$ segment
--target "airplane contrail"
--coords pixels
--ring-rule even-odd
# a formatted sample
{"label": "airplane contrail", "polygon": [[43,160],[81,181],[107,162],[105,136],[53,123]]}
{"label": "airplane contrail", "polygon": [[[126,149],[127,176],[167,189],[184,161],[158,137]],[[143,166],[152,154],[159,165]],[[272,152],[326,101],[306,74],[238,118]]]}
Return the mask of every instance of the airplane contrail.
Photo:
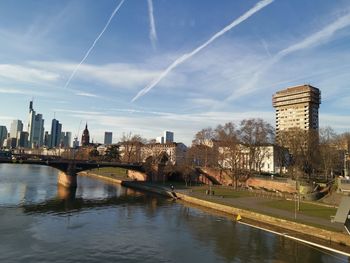
{"label": "airplane contrail", "polygon": [[121,1],[118,5],[114,10],[107,22],[106,24],[100,33],[96,38],[91,46],[88,50],[83,58],[73,71],[66,83],[64,87],[66,89],[72,79],[75,75],[81,65],[86,59],[95,46],[98,41],[102,36],[108,27],[111,21],[120,8],[124,2],[126,0],[121,0]]}
{"label": "airplane contrail", "polygon": [[152,0],[148,0],[148,8],[150,23],[150,33],[149,35],[153,48],[155,48],[155,45],[157,40],[157,36],[155,24],[153,8],[153,4]]}
{"label": "airplane contrail", "polygon": [[137,94],[131,101],[132,102],[136,101],[136,100],[149,92],[153,88],[166,76],[175,68],[196,54],[207,46],[219,37],[238,25],[260,10],[271,3],[275,0],[263,0],[259,2],[252,8],[218,32],[215,34],[208,40],[203,44],[198,47],[191,52],[183,55],[177,59],[167,68],[155,79],[148,85],[140,91]]}
{"label": "airplane contrail", "polygon": [[235,91],[222,102],[228,102],[232,100],[241,96],[246,95],[253,92],[257,90],[257,85],[262,75],[266,73],[269,70],[277,63],[285,57],[295,52],[309,48],[314,46],[318,46],[328,42],[331,40],[333,35],[338,31],[342,29],[350,26],[350,12],[345,15],[336,19],[335,21],[329,24],[320,30],[312,34],[310,34],[302,40],[280,51],[276,54],[269,60],[262,65],[260,69],[250,76],[249,80],[245,84],[245,85]]}

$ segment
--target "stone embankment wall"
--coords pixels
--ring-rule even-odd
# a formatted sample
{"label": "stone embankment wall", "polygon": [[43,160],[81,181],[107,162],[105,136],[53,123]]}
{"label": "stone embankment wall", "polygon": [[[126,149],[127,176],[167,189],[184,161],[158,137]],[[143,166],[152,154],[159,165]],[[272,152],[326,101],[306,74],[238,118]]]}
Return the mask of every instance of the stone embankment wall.
{"label": "stone embankment wall", "polygon": [[130,170],[128,170],[128,177],[134,180],[141,181],[146,181],[147,177],[148,176],[144,173],[136,171]]}
{"label": "stone embankment wall", "polygon": [[[200,168],[203,172],[216,179],[220,184],[225,185],[232,185],[232,179],[230,179],[228,175],[224,172],[226,171],[221,171],[217,169],[207,167],[203,168],[205,167],[201,168]],[[206,183],[207,181],[208,180],[203,180],[203,183]]]}
{"label": "stone embankment wall", "polygon": [[281,181],[277,179],[263,179],[252,177],[246,181],[246,186],[249,187],[264,189],[268,189],[268,190],[284,192],[289,193],[295,193],[297,192],[296,187],[296,182],[291,180]]}
{"label": "stone embankment wall", "polygon": [[222,212],[228,213],[236,216],[239,215],[244,219],[245,218],[255,221],[264,223],[278,227],[284,229],[305,234],[325,240],[343,244],[350,247],[350,239],[348,235],[341,233],[326,230],[290,221],[261,214],[225,205],[219,204],[196,198],[180,193],[176,193],[179,198],[183,201],[209,208]]}
{"label": "stone embankment wall", "polygon": [[80,172],[79,175],[93,177],[111,183],[116,183],[121,185],[127,187],[138,190],[145,191],[153,193],[162,195],[166,197],[169,197],[174,198],[174,196],[171,191],[169,191],[165,188],[161,187],[157,187],[149,185],[145,182],[141,181],[134,181],[122,180],[92,173],[83,171],[85,172]]}

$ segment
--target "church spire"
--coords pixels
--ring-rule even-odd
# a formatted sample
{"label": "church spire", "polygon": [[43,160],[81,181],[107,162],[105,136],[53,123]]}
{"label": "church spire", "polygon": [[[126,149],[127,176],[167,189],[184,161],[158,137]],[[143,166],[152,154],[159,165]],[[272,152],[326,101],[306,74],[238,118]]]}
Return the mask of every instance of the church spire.
{"label": "church spire", "polygon": [[86,125],[82,135],[82,146],[87,146],[91,143],[89,141],[90,139],[89,132],[88,130],[87,123],[86,121]]}

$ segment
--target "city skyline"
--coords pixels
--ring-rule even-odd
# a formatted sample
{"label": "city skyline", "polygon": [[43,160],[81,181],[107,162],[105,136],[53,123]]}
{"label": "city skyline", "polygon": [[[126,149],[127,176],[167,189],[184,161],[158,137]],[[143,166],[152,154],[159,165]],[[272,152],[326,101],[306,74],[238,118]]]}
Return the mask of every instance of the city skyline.
{"label": "city skyline", "polygon": [[[80,139],[85,121],[89,124],[90,137],[95,141],[103,142],[104,131],[112,131],[115,138],[120,138],[125,133],[139,134],[149,139],[154,138],[164,130],[174,131],[177,141],[190,145],[195,133],[203,128],[226,122],[260,117],[274,125],[274,109],[271,102],[272,96],[276,91],[292,86],[309,84],[320,89],[322,93],[322,102],[319,113],[320,127],[331,126],[338,132],[349,131],[349,76],[350,7],[347,1],[328,2],[310,1],[295,1],[291,2],[273,1],[223,1],[219,4],[209,1],[194,2],[190,1],[127,1],[91,1],[64,1],[49,3],[42,1],[1,1],[0,6],[0,95],[2,99],[0,114],[0,125],[5,125],[9,130],[12,120],[20,119],[27,128],[27,107],[29,101],[34,98],[35,110],[44,115],[46,132],[50,130],[50,120],[56,118],[62,122],[65,128]],[[182,62],[150,90],[132,102],[137,94],[159,77],[173,63],[194,51],[216,34],[254,8],[259,2],[266,5],[217,38],[195,54]],[[107,24],[110,18],[110,22],[96,44],[94,42]],[[91,46],[93,48],[81,65],[77,68]],[[147,2],[153,2],[152,11]],[[68,81],[76,68],[76,74]]]}

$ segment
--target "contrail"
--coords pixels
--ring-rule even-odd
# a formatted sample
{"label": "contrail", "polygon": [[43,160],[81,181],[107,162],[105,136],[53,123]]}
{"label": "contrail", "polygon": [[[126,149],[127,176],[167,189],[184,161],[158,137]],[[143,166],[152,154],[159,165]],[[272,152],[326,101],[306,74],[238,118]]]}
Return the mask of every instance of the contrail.
{"label": "contrail", "polygon": [[132,102],[136,101],[140,97],[146,94],[162,80],[170,72],[175,68],[196,54],[215,40],[227,32],[241,23],[260,10],[271,3],[275,0],[262,0],[244,14],[232,22],[224,28],[215,34],[208,40],[203,44],[198,47],[191,52],[183,55],[177,59],[167,68],[154,80],[147,86],[137,93],[137,94],[132,100]]}
{"label": "contrail", "polygon": [[263,64],[261,68],[252,75],[249,80],[244,86],[239,89],[234,91],[231,95],[224,100],[224,102],[230,101],[236,98],[253,92],[257,89],[257,85],[262,75],[275,65],[277,63],[285,57],[295,52],[302,50],[307,49],[311,47],[318,46],[328,42],[336,32],[342,29],[350,26],[350,12],[345,15],[340,17],[317,32],[310,35],[304,39],[299,42],[292,45],[280,51],[272,57],[267,62]]}
{"label": "contrail", "polygon": [[86,59],[95,46],[98,41],[102,36],[108,27],[110,23],[113,18],[124,2],[126,0],[121,0],[121,1],[115,9],[108,20],[106,24],[89,49],[86,53],[82,60],[80,62],[76,67],[70,76],[65,85],[64,88],[68,88],[67,87],[72,79],[75,75],[81,65]]}
{"label": "contrail", "polygon": [[153,4],[152,0],[148,0],[148,8],[150,23],[150,32],[149,36],[153,47],[154,49],[156,44],[157,39],[157,35],[156,30],[154,16],[153,8]]}

